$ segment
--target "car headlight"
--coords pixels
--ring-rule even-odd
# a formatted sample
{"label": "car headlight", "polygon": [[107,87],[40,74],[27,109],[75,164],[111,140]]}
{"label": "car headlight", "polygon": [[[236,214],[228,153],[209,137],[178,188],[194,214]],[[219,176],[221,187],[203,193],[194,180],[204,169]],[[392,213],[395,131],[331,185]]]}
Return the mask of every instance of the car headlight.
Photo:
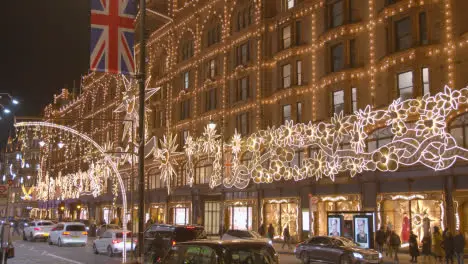
{"label": "car headlight", "polygon": [[379,253],[378,257],[379,255],[379,259],[382,259],[383,257],[382,253]]}
{"label": "car headlight", "polygon": [[272,240],[270,240],[267,242],[271,245],[273,245],[273,244]]}
{"label": "car headlight", "polygon": [[355,252],[353,252],[353,254],[354,258],[359,259],[363,259],[363,255],[359,253]]}

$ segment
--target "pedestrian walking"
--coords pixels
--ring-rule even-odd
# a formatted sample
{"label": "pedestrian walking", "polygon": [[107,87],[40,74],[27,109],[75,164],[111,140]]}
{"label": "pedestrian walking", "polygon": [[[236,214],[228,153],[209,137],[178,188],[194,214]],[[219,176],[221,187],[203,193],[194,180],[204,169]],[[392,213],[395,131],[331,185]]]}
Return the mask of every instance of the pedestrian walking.
{"label": "pedestrian walking", "polygon": [[455,236],[453,237],[454,251],[455,256],[458,264],[464,264],[464,255],[465,239],[461,231],[459,230],[457,230],[457,232]]}
{"label": "pedestrian walking", "polygon": [[390,245],[394,256],[393,260],[395,264],[397,264],[399,263],[398,252],[401,245],[401,240],[399,236],[397,235],[395,231],[392,231],[390,238]]}
{"label": "pedestrian walking", "polygon": [[391,241],[390,239],[392,234],[392,230],[391,230],[390,226],[387,226],[387,229],[385,237],[386,243],[386,256],[392,258],[393,254],[392,248],[391,245]]}
{"label": "pedestrian walking", "polygon": [[270,222],[270,224],[267,231],[268,238],[271,240],[273,240],[274,236],[274,228],[272,224]]}
{"label": "pedestrian walking", "polygon": [[421,242],[422,244],[422,249],[423,263],[431,263],[432,255],[432,250],[431,252],[432,245],[432,241],[430,232],[423,237],[423,238]]}
{"label": "pedestrian walking", "polygon": [[445,256],[446,264],[450,263],[449,262],[453,264],[454,246],[454,242],[453,237],[451,233],[447,228],[444,232],[443,241],[443,247],[445,254]]}
{"label": "pedestrian walking", "polygon": [[283,241],[282,250],[286,244],[287,245],[289,250],[290,249],[292,248],[290,242],[291,238],[289,230],[289,225],[286,225],[283,231]]}
{"label": "pedestrian walking", "polygon": [[264,223],[262,223],[259,228],[258,231],[258,232],[263,238],[265,235],[265,228]]}
{"label": "pedestrian walking", "polygon": [[442,257],[444,253],[443,251],[444,251],[442,247],[443,239],[438,226],[434,226],[433,230],[432,241],[432,252],[436,263],[442,263]]}
{"label": "pedestrian walking", "polygon": [[419,255],[418,243],[416,235],[415,235],[412,230],[410,233],[409,242],[409,251],[411,258],[411,262],[413,263],[417,263],[417,258]]}
{"label": "pedestrian walking", "polygon": [[376,240],[377,248],[378,252],[383,253],[383,248],[386,240],[386,236],[383,225],[376,233],[375,242]]}
{"label": "pedestrian walking", "polygon": [[13,221],[12,223],[13,227],[13,231],[12,235],[15,235],[15,233],[19,236],[21,235],[20,230],[20,222],[18,221]]}

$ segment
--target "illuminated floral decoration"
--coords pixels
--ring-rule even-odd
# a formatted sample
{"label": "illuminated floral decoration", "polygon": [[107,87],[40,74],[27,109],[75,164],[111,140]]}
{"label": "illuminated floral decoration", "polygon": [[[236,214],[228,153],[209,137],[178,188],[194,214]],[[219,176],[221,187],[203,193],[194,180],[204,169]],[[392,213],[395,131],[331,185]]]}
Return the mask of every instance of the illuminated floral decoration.
{"label": "illuminated floral decoration", "polygon": [[[400,166],[422,165],[434,170],[442,170],[451,167],[457,159],[468,160],[468,150],[458,146],[455,139],[446,130],[448,117],[458,111],[458,106],[468,104],[468,88],[453,90],[446,86],[444,91],[433,96],[426,95],[421,98],[405,100],[396,100],[386,109],[373,110],[369,105],[351,115],[335,114],[329,122],[293,124],[289,122],[277,128],[272,128],[254,133],[244,139],[236,132],[231,141],[223,151],[231,156],[232,174],[223,176],[221,169],[216,170],[217,165],[221,166],[220,160],[215,159],[213,172],[211,176],[210,186],[214,187],[223,184],[227,187],[246,188],[252,179],[254,183],[270,183],[274,181],[293,179],[297,181],[309,178],[320,179],[325,176],[333,180],[340,173],[349,172],[352,177],[365,171],[396,171]],[[189,164],[203,155],[221,156],[220,141],[213,131],[206,131],[200,138],[187,140],[185,151]],[[369,137],[368,133],[377,126],[389,126],[393,135],[390,142],[370,152],[365,149]],[[301,164],[294,163],[296,152],[305,149],[311,149],[310,157],[303,158]],[[189,166],[188,177],[193,178],[193,166]],[[244,155],[249,156],[248,160],[240,161]]]}

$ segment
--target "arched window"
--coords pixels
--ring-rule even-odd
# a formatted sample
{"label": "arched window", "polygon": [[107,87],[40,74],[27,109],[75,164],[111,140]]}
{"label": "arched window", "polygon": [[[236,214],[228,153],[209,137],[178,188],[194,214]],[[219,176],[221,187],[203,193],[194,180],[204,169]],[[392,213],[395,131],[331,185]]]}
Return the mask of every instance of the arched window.
{"label": "arched window", "polygon": [[465,113],[455,118],[450,124],[449,128],[449,132],[455,139],[458,146],[466,148],[468,147],[468,113]]}

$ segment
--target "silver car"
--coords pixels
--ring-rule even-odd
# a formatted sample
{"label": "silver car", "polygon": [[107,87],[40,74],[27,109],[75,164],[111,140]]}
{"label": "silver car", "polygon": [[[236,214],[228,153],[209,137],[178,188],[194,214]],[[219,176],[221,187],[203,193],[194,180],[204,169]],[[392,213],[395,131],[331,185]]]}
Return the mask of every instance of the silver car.
{"label": "silver car", "polygon": [[88,233],[84,224],[77,222],[67,222],[63,223],[56,224],[58,225],[51,230],[48,242],[51,245],[56,244],[60,247],[66,245],[75,244],[83,246],[87,245]]}
{"label": "silver car", "polygon": [[[132,232],[127,232],[127,238],[125,243],[123,240],[123,230],[119,229],[111,229],[104,232],[102,236],[98,237],[93,243],[93,250],[95,254],[106,253],[110,257],[114,256],[115,254],[119,254],[123,252],[124,248],[124,243],[126,251],[132,251],[136,248],[137,241],[135,238],[132,238]],[[132,243],[132,239],[133,239],[133,246]]]}

